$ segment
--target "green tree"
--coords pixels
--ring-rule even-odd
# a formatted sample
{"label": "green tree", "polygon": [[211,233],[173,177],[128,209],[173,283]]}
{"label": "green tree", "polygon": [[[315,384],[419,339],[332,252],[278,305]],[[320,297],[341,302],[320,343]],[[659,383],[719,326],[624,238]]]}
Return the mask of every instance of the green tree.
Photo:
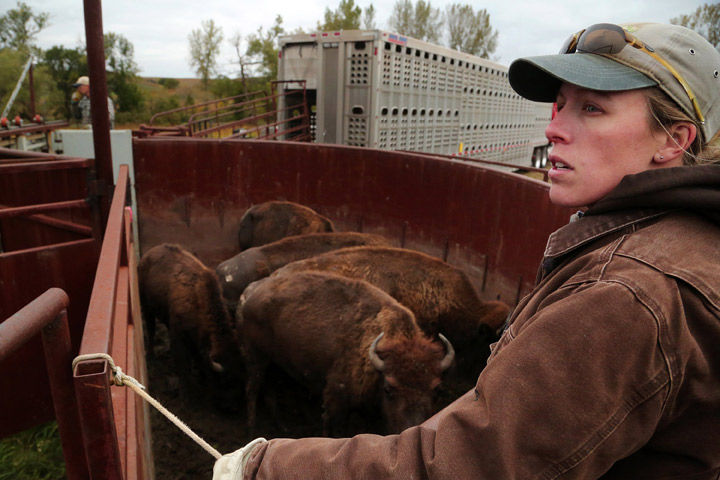
{"label": "green tree", "polygon": [[363,10],[363,29],[376,29],[375,20],[375,16],[376,12],[374,6],[371,4]]}
{"label": "green tree", "polygon": [[176,89],[179,85],[179,80],[178,80],[174,78],[160,78],[157,83],[161,85],[165,88],[169,90]]}
{"label": "green tree", "polygon": [[246,52],[246,56],[251,59],[252,64],[256,62],[260,65],[260,73],[268,80],[275,80],[277,77],[278,62],[277,61],[279,49],[277,44],[277,40],[279,36],[285,33],[282,23],[283,21],[281,16],[277,15],[273,26],[264,32],[262,26],[258,28],[257,33],[248,36],[248,46]]}
{"label": "green tree", "polygon": [[[0,111],[2,111],[7,103],[11,94],[15,87],[19,77],[27,61],[26,56],[17,50],[8,48],[0,49]],[[13,105],[12,111],[15,112],[18,106],[23,104],[28,101],[27,89],[23,88],[19,92]],[[25,81],[27,82],[27,76]]]}
{"label": "green tree", "polygon": [[[33,85],[35,96],[35,102],[34,109],[30,98],[29,75],[26,76],[7,116],[12,117],[18,115],[26,121],[32,117],[33,111],[47,118],[51,118],[61,111],[66,98],[64,92],[60,92],[45,66],[37,63],[33,68]],[[0,53],[0,110],[4,109],[28,60],[25,54],[19,50],[8,48],[1,48]]]}
{"label": "green tree", "polygon": [[228,78],[228,77],[222,75],[211,82],[210,91],[217,98],[221,98],[237,96],[243,93],[243,85],[241,80]]}
{"label": "green tree", "polygon": [[188,37],[190,45],[190,65],[200,76],[206,91],[210,77],[217,73],[217,59],[220,49],[220,44],[223,38],[222,28],[216,25],[214,21],[211,19],[202,21],[201,28],[193,30]]}
{"label": "green tree", "polygon": [[[157,113],[173,110],[181,106],[178,98],[175,94],[168,97],[159,97],[150,99],[149,102],[150,117],[151,116]],[[161,117],[157,121],[158,124],[165,125],[176,125],[187,121],[189,115],[179,112],[175,112],[175,113]]]}
{"label": "green tree", "polygon": [[359,29],[361,20],[362,10],[360,7],[355,5],[354,0],[341,0],[336,10],[332,11],[327,6],[324,15],[324,23],[318,23],[317,29],[326,31],[337,30],[344,30]]}
{"label": "green tree", "polygon": [[229,40],[235,50],[237,57],[238,66],[240,67],[240,79],[242,86],[242,93],[248,93],[248,70],[251,65],[261,63],[256,59],[254,60],[248,56],[247,52],[243,53],[242,45],[243,43],[243,36],[238,32]]}
{"label": "green tree", "polygon": [[449,38],[449,48],[486,58],[496,51],[498,32],[491,27],[489,15],[485,9],[480,9],[476,12],[471,5],[457,3],[446,6],[446,22]]}
{"label": "green tree", "polygon": [[109,32],[104,35],[104,48],[106,61],[108,90],[117,100],[115,107],[118,114],[118,122],[125,121],[131,119],[133,115],[119,115],[124,112],[139,112],[142,108],[144,100],[142,93],[137,85],[137,79],[138,67],[134,60],[134,47],[130,41],[122,35],[113,32]]}
{"label": "green tree", "polygon": [[123,75],[136,75],[139,70],[134,60],[134,46],[127,38],[120,34],[109,32],[104,35],[104,50],[107,70],[111,72]]}
{"label": "green tree", "polygon": [[80,48],[69,49],[62,46],[54,46],[44,52],[41,65],[46,69],[55,87],[55,92],[52,93],[51,104],[51,112],[47,112],[47,114],[53,113],[67,119],[71,118],[70,105],[70,96],[73,89],[72,85],[80,75],[88,75],[88,69],[86,55],[84,49]]}
{"label": "green tree", "polygon": [[720,3],[706,4],[699,7],[691,14],[687,15],[683,14],[670,20],[671,23],[684,26],[694,30],[702,35],[713,45],[717,48],[720,47]]}
{"label": "green tree", "polygon": [[389,22],[390,28],[396,31],[397,33],[433,43],[438,43],[442,33],[443,22],[443,18],[439,9],[433,7],[429,1],[419,0],[414,4],[409,0],[397,0],[394,6]]}
{"label": "green tree", "polygon": [[9,47],[20,51],[26,54],[32,52],[39,54],[40,52],[34,45],[35,38],[40,31],[49,25],[49,13],[36,13],[25,2],[17,1],[17,8],[9,10],[0,18],[0,47]]}

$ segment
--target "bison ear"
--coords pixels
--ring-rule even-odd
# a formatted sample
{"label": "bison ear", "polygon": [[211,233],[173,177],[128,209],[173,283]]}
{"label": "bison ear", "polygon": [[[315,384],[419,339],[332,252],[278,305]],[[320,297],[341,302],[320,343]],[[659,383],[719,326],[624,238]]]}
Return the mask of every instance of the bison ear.
{"label": "bison ear", "polygon": [[241,220],[238,234],[239,246],[239,250],[242,251],[252,246],[254,225],[254,219],[252,213],[248,212],[243,216]]}

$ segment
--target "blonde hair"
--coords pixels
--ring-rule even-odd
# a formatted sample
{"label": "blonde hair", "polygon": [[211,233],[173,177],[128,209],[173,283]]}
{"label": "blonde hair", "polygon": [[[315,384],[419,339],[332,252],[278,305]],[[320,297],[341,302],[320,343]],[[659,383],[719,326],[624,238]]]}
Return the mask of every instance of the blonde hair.
{"label": "blonde hair", "polygon": [[685,152],[683,159],[683,165],[692,165],[720,163],[720,140],[717,134],[708,142],[704,142],[702,130],[698,122],[686,114],[667,94],[657,87],[653,87],[645,90],[649,106],[651,129],[667,131],[667,127],[677,122],[690,122],[696,126],[697,133],[694,140]]}

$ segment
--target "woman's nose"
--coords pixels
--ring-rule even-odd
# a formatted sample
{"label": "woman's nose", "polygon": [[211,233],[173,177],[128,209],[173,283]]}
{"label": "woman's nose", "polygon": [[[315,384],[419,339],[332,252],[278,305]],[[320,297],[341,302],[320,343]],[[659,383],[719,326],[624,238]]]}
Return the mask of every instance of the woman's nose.
{"label": "woman's nose", "polygon": [[565,119],[566,116],[563,112],[563,108],[558,110],[554,110],[552,119],[546,128],[545,135],[549,142],[554,143],[559,143],[567,141],[568,135]]}

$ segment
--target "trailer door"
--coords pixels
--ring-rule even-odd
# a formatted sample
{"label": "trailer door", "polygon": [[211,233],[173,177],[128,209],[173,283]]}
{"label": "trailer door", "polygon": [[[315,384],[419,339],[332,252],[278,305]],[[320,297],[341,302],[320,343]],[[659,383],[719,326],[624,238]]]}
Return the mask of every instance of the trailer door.
{"label": "trailer door", "polygon": [[339,52],[338,43],[335,42],[331,43],[323,43],[323,48],[322,85],[321,89],[322,101],[322,114],[318,119],[318,140],[323,143],[341,143],[342,139],[338,138],[338,112],[340,109],[338,103],[338,97],[339,87],[341,83],[339,73]]}

